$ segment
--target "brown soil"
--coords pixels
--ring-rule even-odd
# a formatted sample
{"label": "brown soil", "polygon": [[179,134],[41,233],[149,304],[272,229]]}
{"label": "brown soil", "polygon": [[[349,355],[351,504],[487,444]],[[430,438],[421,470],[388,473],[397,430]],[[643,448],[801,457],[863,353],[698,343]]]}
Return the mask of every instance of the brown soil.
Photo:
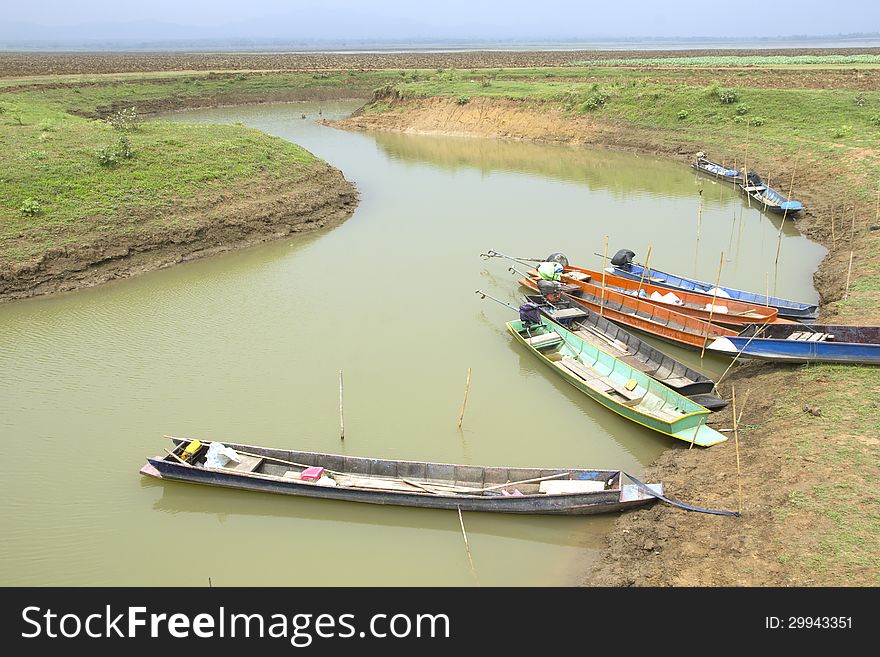
{"label": "brown soil", "polygon": [[371,53],[88,53],[0,53],[0,77],[16,77],[20,76],[169,71],[281,70],[347,70],[468,68],[504,68],[552,66],[556,67],[571,66],[572,62],[614,58],[638,58],[720,55],[776,55],[877,54],[880,48],[810,48],[806,49],[679,51],[479,51],[451,52]]}
{"label": "brown soil", "polygon": [[[650,481],[664,481],[670,496],[706,508],[738,510],[738,483],[742,488],[741,518],[690,513],[664,504],[622,515],[607,539],[607,548],[588,573],[579,575],[577,584],[606,586],[835,585],[877,581],[870,563],[833,572],[811,567],[807,558],[829,523],[828,517],[791,506],[792,493],[839,480],[842,468],[812,457],[801,441],[818,449],[856,449],[863,459],[876,458],[877,445],[865,437],[865,427],[844,419],[834,422],[835,434],[802,409],[818,401],[841,412],[840,387],[826,386],[823,379],[790,368],[757,363],[737,366],[719,387],[719,394],[729,400],[735,386],[743,423],[738,434],[741,476],[738,480],[736,444],[733,439],[707,450],[674,448],[661,455],[644,476]],[[409,99],[383,98],[392,110],[374,114],[362,112],[336,124],[350,130],[385,130],[600,145],[668,155],[687,161],[699,146],[628,126],[624,127],[583,116],[573,117],[536,102],[475,98],[463,106],[445,98]],[[851,245],[838,223],[837,240],[832,240],[826,219],[832,207],[839,215],[846,201],[822,184],[823,173],[801,160],[795,196],[803,200],[808,211],[799,222],[800,231],[832,248],[813,279],[824,304],[841,298]],[[762,155],[753,162],[764,171],[771,167],[783,180],[790,178],[793,164]],[[711,425],[728,430],[733,426],[733,406],[711,416]],[[858,324],[880,321],[880,308],[859,310]],[[832,310],[822,305],[823,320],[833,322]],[[860,224],[856,231],[857,242],[870,228]],[[791,558],[791,544],[799,548]],[[788,514],[784,528],[781,512]]]}
{"label": "brown soil", "polygon": [[[33,261],[0,267],[0,302],[87,287],[203,257],[337,224],[352,215],[357,202],[356,190],[337,169],[324,164],[315,164],[305,175],[301,173],[293,179],[276,179],[268,177],[224,190],[211,196],[202,195],[159,217],[145,210],[141,221],[155,225],[154,229],[131,235],[115,235],[111,238],[96,236],[87,243],[54,248]],[[178,228],[178,222],[185,223],[186,228]]]}

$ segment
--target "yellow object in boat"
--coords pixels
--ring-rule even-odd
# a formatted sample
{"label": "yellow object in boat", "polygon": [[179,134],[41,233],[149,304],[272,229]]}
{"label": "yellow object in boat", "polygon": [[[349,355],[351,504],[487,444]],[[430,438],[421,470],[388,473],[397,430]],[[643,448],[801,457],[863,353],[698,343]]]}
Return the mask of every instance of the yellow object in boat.
{"label": "yellow object in boat", "polygon": [[189,444],[184,450],[180,458],[185,461],[189,460],[198,450],[201,446],[200,440],[192,440]]}

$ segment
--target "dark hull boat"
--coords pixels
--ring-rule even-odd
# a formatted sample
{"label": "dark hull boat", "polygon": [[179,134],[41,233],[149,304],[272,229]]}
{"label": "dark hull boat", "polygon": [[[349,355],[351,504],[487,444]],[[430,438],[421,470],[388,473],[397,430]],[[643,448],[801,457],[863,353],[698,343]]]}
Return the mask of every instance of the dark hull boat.
{"label": "dark hull boat", "polygon": [[[140,474],[162,479],[262,492],[356,502],[440,509],[531,514],[582,515],[618,511],[651,502],[656,498],[634,485],[623,485],[621,471],[605,470],[497,467],[376,459],[225,443],[225,447],[233,449],[240,462],[230,461],[222,467],[208,467],[207,454],[211,442],[172,437],[175,449],[166,455],[149,458]],[[663,484],[649,484],[650,490],[662,496]]]}
{"label": "dark hull boat", "polygon": [[[672,274],[652,268],[647,272],[642,265],[632,262],[633,251],[621,250],[612,258],[612,266],[607,269],[610,273],[637,281],[643,279],[651,283],[665,288],[690,292],[698,292],[712,298],[713,284]],[[771,297],[724,286],[718,286],[719,293],[716,298],[716,303],[726,298],[757,305],[768,305],[778,310],[778,316],[803,321],[815,320],[818,315],[818,306],[775,297]]]}
{"label": "dark hull boat", "polygon": [[527,295],[525,300],[536,305],[544,316],[561,325],[580,337],[634,368],[639,370],[673,390],[710,410],[717,410],[726,406],[727,401],[713,394],[715,384],[713,380],[680,362],[596,313],[565,298],[552,303],[542,295]]}
{"label": "dark hull boat", "polygon": [[812,325],[750,325],[737,336],[720,338],[707,347],[717,352],[777,362],[806,363],[836,363],[880,365],[880,326]]}
{"label": "dark hull boat", "polygon": [[796,219],[798,214],[803,210],[803,206],[800,202],[791,200],[787,198],[779,192],[762,182],[757,174],[750,172],[746,181],[741,181],[737,184],[741,191],[749,197],[751,204],[756,204],[759,208],[776,214],[783,215],[791,219]]}
{"label": "dark hull boat", "polygon": [[691,166],[696,170],[700,172],[711,176],[717,179],[733,183],[742,183],[744,180],[742,173],[735,169],[731,169],[705,158],[701,153],[697,155]]}

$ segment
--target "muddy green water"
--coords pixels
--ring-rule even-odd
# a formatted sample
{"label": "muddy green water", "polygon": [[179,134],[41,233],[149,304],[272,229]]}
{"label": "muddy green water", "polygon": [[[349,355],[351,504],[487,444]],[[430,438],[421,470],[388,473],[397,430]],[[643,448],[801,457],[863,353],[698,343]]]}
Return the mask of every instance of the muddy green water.
{"label": "muddy green water", "polygon": [[[4,475],[0,479],[0,585],[207,585],[209,575],[215,585],[472,585],[458,520],[454,513],[291,498],[156,481],[137,475],[145,456],[162,452],[164,433],[369,456],[501,465],[622,468],[637,473],[673,442],[626,422],[577,393],[510,341],[503,326],[513,313],[473,294],[477,287],[516,304],[518,287],[503,261],[483,262],[477,255],[488,248],[529,257],[561,250],[575,263],[594,264],[608,234],[611,251],[627,246],[643,256],[650,242],[655,266],[713,279],[722,250],[727,284],[764,290],[766,271],[776,294],[814,301],[810,275],[825,252],[789,227],[783,233],[779,277],[773,271],[778,223],[745,206],[732,190],[698,176],[679,163],[612,152],[478,140],[343,132],[318,124],[315,119],[345,116],[355,103],[228,108],[173,115],[169,121],[242,122],[301,144],[344,171],[360,190],[361,202],[353,218],[335,229],[165,270],[90,290],[0,306],[0,429]],[[465,522],[480,585],[572,584],[598,551],[614,516],[581,519],[465,514]],[[339,441],[337,370],[344,369],[346,440]],[[463,431],[455,429],[468,367],[474,369]],[[727,362],[707,356],[703,368],[717,377]],[[704,189],[700,240],[697,228],[699,189]],[[671,351],[699,366],[699,356],[670,347]]]}

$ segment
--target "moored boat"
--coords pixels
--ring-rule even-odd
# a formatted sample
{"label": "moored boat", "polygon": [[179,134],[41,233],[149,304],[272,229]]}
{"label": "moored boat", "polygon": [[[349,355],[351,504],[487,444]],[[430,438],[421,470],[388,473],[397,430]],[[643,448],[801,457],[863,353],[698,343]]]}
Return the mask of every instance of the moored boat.
{"label": "moored boat", "polygon": [[[710,324],[699,319],[662,307],[639,298],[608,289],[604,290],[587,291],[573,284],[563,284],[562,289],[574,303],[590,309],[611,320],[656,337],[693,349],[701,349],[715,338],[738,335],[736,331],[714,324]],[[538,292],[538,280],[536,276],[529,275],[519,280],[520,284]]]}
{"label": "moored boat", "polygon": [[[641,487],[622,483],[622,471],[567,468],[536,468],[479,466],[381,459],[263,447],[234,443],[218,444],[210,441],[168,437],[174,441],[174,450],[149,459],[140,474],[162,479],[254,491],[356,502],[440,509],[528,514],[581,515],[618,511],[650,502],[663,493],[662,484],[649,484],[651,495]],[[232,453],[238,460],[227,460],[223,466],[209,456],[212,444]]]}
{"label": "moored boat", "polygon": [[[671,289],[700,293],[712,298],[714,284],[683,277],[653,268],[647,271],[643,265],[633,262],[634,252],[622,248],[612,259],[611,264],[607,271],[618,276],[638,281],[644,279],[652,284]],[[719,285],[716,299],[731,299],[760,306],[768,306],[776,308],[780,317],[798,320],[814,320],[818,315],[818,307],[814,304],[808,304],[777,297],[763,295]]]}
{"label": "moored boat", "polygon": [[579,337],[593,344],[609,354],[649,376],[678,393],[711,410],[717,410],[726,406],[727,401],[713,394],[715,384],[713,380],[652,346],[626,330],[589,309],[579,305],[565,297],[551,303],[544,295],[526,295],[526,301],[535,305],[546,317],[570,330]]}
{"label": "moored boat", "polygon": [[710,411],[667,387],[638,370],[600,349],[563,327],[536,313],[537,317],[522,318],[527,313],[521,311],[521,319],[507,323],[508,329],[515,339],[538,357],[567,382],[598,403],[625,418],[662,434],[690,443],[706,447],[725,441],[726,437],[705,424]]}
{"label": "moored boat", "polygon": [[777,362],[806,363],[835,363],[880,365],[880,326],[828,325],[811,324],[807,325],[749,325],[736,337],[725,337],[714,341],[708,348],[721,353]]}
{"label": "moored boat", "polygon": [[691,165],[695,170],[709,175],[717,179],[726,181],[732,183],[739,183],[743,181],[743,176],[740,171],[726,167],[721,164],[711,161],[701,152],[696,154],[695,158]]}
{"label": "moored boat", "polygon": [[799,212],[803,210],[802,202],[790,200],[781,193],[765,184],[755,172],[749,172],[746,180],[737,182],[739,189],[749,197],[751,203],[757,204],[760,209],[785,216],[791,219],[796,219]]}
{"label": "moored boat", "polygon": [[[680,290],[675,292],[647,281],[637,281],[605,272],[604,280],[605,288],[635,296],[662,307],[703,320],[727,326],[740,327],[753,323],[770,323],[778,321],[778,312],[776,308],[751,304],[727,298],[713,299],[701,293]],[[596,289],[601,289],[603,278],[602,272],[571,266],[565,266],[561,276],[563,280],[595,294]]]}

